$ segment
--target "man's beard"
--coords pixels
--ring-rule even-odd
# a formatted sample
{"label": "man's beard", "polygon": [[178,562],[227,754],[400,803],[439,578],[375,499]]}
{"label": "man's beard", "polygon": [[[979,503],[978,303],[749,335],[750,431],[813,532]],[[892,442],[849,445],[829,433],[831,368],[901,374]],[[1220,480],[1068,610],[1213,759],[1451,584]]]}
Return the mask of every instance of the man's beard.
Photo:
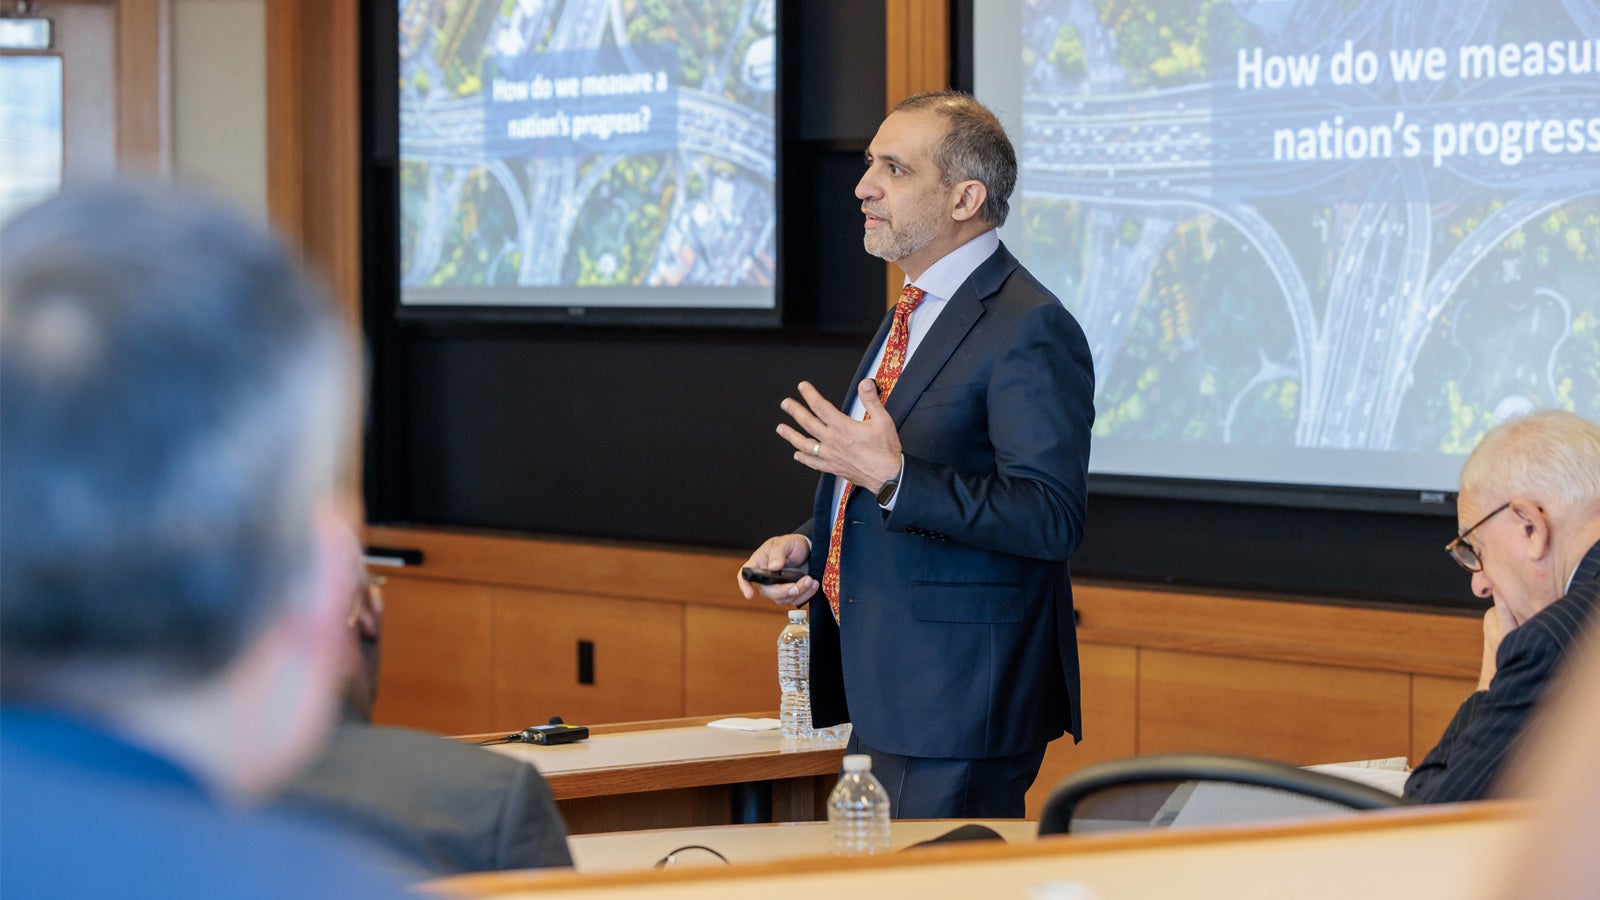
{"label": "man's beard", "polygon": [[863,246],[869,254],[891,263],[900,261],[926,248],[938,237],[938,213],[923,209],[914,212],[905,218],[900,228],[893,220],[886,220],[876,229],[863,232]]}

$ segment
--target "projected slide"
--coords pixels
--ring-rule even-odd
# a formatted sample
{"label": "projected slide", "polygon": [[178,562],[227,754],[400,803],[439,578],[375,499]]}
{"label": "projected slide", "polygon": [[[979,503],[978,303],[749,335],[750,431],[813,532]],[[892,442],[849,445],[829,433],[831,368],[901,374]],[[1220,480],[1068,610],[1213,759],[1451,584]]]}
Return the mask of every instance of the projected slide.
{"label": "projected slide", "polygon": [[1589,0],[1021,0],[980,16],[978,94],[1004,111],[1022,157],[1021,197],[1004,236],[1020,259],[1057,291],[1091,337],[1097,372],[1096,472],[1427,490],[1452,490],[1462,457],[1493,422],[1531,407],[1557,406],[1600,420],[1600,6]]}
{"label": "projected slide", "polygon": [[498,306],[772,308],[775,261],[775,0],[400,0],[401,283],[403,303]]}

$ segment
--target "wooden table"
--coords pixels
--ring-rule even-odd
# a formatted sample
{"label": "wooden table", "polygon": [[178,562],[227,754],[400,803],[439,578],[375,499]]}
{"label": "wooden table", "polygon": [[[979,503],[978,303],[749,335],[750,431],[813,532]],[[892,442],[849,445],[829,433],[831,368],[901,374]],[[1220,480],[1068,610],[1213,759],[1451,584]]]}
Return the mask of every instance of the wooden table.
{"label": "wooden table", "polygon": [[[669,865],[677,867],[740,865],[806,857],[826,857],[829,853],[829,827],[826,821],[663,829],[573,836],[568,840],[577,872],[585,874],[647,870],[679,848],[696,845],[712,848],[727,859],[727,864],[703,850],[678,853]],[[891,853],[943,835],[960,825],[974,822],[990,829],[1008,844],[1030,843],[1037,839],[1037,822],[1009,818],[1005,820],[897,820],[891,823]]]}
{"label": "wooden table", "polygon": [[[720,716],[592,726],[590,738],[584,742],[551,746],[518,743],[489,745],[488,749],[534,764],[546,776],[571,834],[770,821],[810,821],[825,818],[825,798],[836,782],[844,750],[844,741],[784,740],[777,731],[746,732],[706,727]],[[489,735],[471,735],[461,740],[483,739]]]}
{"label": "wooden table", "polygon": [[1183,896],[1186,900],[1396,900],[1478,898],[1497,883],[1527,836],[1528,807],[1504,802],[1389,810],[1316,822],[1096,836],[1055,836],[1023,844],[966,843],[860,860],[811,858],[727,867],[675,867],[669,870],[587,875],[561,872],[485,873],[439,880],[426,888],[450,896],[580,900],[714,900],[757,897],[1007,898],[1094,900]]}

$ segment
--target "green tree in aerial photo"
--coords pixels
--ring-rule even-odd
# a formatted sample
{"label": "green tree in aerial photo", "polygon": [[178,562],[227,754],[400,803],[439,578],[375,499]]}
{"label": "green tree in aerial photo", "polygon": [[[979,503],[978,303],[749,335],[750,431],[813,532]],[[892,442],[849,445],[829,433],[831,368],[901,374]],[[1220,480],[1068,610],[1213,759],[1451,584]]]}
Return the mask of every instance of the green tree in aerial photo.
{"label": "green tree in aerial photo", "polygon": [[[1267,268],[1240,233],[1211,216],[1199,216],[1179,224],[1168,239],[1135,310],[1129,338],[1110,371],[1098,373],[1103,382],[1097,401],[1096,436],[1215,442],[1235,441],[1244,434],[1261,443],[1291,443],[1299,412],[1299,360],[1274,357],[1293,345],[1292,325]],[[1133,236],[1130,223],[1123,228],[1123,240]]]}
{"label": "green tree in aerial photo", "polygon": [[1083,40],[1076,26],[1070,23],[1062,23],[1058,29],[1055,42],[1048,55],[1048,60],[1062,78],[1071,81],[1081,80],[1087,73],[1087,58]]}
{"label": "green tree in aerial photo", "polygon": [[1209,76],[1214,21],[1220,24],[1234,21],[1231,16],[1219,16],[1217,12],[1229,10],[1230,3],[1223,0],[1095,0],[1101,23],[1110,29],[1117,41],[1117,56],[1126,72],[1129,84],[1135,88],[1168,86],[1203,81]]}
{"label": "green tree in aerial photo", "polygon": [[663,164],[663,157],[651,155],[624,158],[607,173],[598,188],[592,193],[576,221],[580,223],[571,243],[565,278],[581,286],[623,286],[640,284],[652,263],[667,220],[663,212],[674,200],[675,180]]}
{"label": "green tree in aerial photo", "polygon": [[[1593,276],[1600,262],[1600,199],[1588,198],[1558,206],[1513,229],[1467,272],[1434,321],[1415,370],[1423,374],[1407,393],[1396,448],[1466,453],[1488,428],[1505,416],[1537,407],[1558,407],[1592,418],[1600,418],[1600,281]],[[1463,206],[1450,214],[1437,245],[1440,252],[1457,245],[1479,228],[1501,204],[1493,201]]]}

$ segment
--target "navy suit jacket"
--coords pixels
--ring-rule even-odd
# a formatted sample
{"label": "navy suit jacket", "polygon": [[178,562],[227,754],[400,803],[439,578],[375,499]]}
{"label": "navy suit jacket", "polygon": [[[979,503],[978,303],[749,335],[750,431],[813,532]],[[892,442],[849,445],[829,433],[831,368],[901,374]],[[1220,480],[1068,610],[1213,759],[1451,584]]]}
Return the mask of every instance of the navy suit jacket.
{"label": "navy suit jacket", "polygon": [[[1068,564],[1084,530],[1094,373],[1088,343],[1074,317],[1001,246],[956,291],[910,359],[886,404],[904,449],[904,471],[892,513],[882,510],[868,490],[852,489],[846,509],[841,551],[841,623],[835,623],[822,598],[812,608],[812,718],[818,727],[850,721],[863,742],[880,750],[905,756],[973,759],[1006,756],[1036,749],[1067,731],[1081,738],[1078,661]],[[817,488],[812,524],[811,574],[821,580],[833,516],[834,476],[823,476]],[[864,377],[890,326],[887,317],[851,383],[847,399]]]}
{"label": "navy suit jacket", "polygon": [[1455,802],[1485,798],[1513,749],[1525,738],[1529,719],[1591,615],[1600,589],[1600,543],[1590,549],[1575,571],[1567,594],[1506,635],[1496,653],[1496,671],[1488,690],[1476,692],[1463,702],[1437,745],[1407,779],[1404,796],[1422,802]]}

